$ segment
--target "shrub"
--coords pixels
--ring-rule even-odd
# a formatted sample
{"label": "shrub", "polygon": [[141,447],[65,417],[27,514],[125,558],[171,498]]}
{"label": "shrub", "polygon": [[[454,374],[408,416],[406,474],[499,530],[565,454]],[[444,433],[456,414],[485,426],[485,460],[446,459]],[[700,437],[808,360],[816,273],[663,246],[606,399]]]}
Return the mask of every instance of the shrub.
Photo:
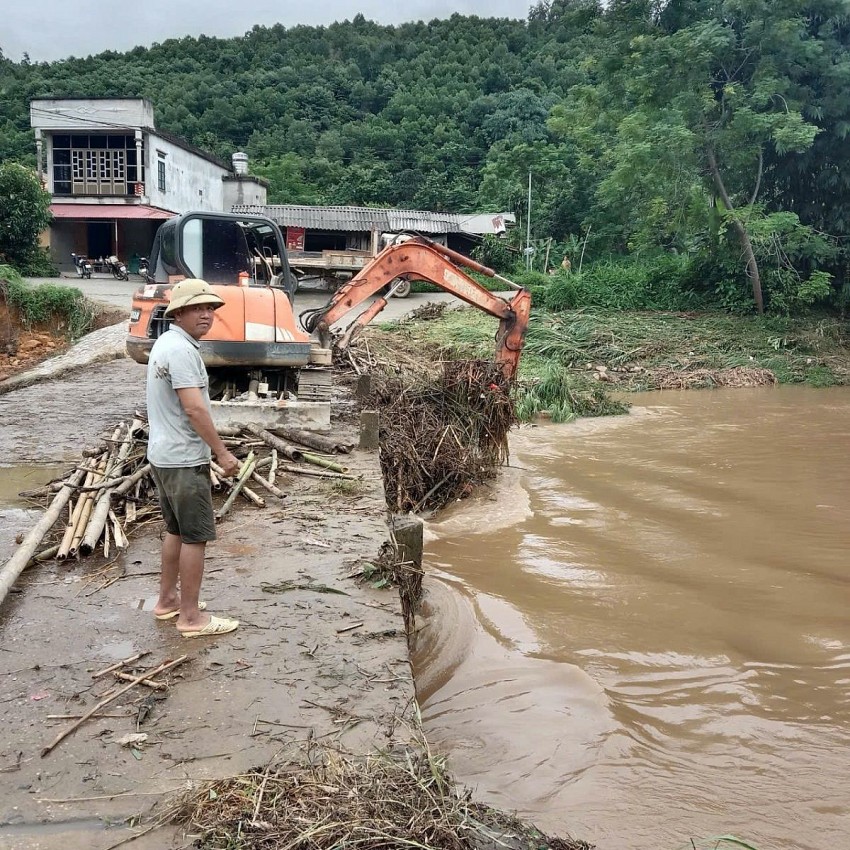
{"label": "shrub", "polygon": [[557,364],[549,364],[540,378],[522,385],[518,390],[516,402],[517,417],[521,421],[528,421],[544,411],[554,423],[567,422],[579,416],[596,416],[622,414],[628,411],[629,406],[612,398],[601,384],[576,374]]}
{"label": "shrub", "polygon": [[587,267],[580,273],[560,271],[554,275],[546,292],[546,306],[556,311],[588,307],[598,307],[620,310],[658,310],[669,311],[692,310],[706,306],[707,298],[694,287],[693,261],[689,256],[660,255],[649,259],[625,257],[599,261]]}
{"label": "shrub", "polygon": [[0,295],[7,304],[17,311],[23,324],[28,327],[53,321],[58,321],[69,338],[76,338],[86,333],[91,329],[95,315],[95,308],[77,288],[50,284],[45,284],[35,287],[28,286],[13,268],[0,265]]}

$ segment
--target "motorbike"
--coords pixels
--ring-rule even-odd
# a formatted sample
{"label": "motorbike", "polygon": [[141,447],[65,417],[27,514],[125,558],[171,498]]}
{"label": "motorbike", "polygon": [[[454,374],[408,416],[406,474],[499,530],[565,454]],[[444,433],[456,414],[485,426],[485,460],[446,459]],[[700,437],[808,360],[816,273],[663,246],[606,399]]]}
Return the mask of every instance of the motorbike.
{"label": "motorbike", "polygon": [[139,257],[139,267],[138,272],[141,276],[146,278],[148,276],[149,264],[148,258],[144,257]]}
{"label": "motorbike", "polygon": [[93,267],[90,261],[81,255],[72,252],[71,255],[74,262],[76,272],[78,277],[83,278],[90,279],[93,272]]}
{"label": "motorbike", "polygon": [[129,273],[125,264],[116,257],[118,256],[113,255],[106,257],[105,264],[113,275],[114,278],[120,280],[129,280]]}

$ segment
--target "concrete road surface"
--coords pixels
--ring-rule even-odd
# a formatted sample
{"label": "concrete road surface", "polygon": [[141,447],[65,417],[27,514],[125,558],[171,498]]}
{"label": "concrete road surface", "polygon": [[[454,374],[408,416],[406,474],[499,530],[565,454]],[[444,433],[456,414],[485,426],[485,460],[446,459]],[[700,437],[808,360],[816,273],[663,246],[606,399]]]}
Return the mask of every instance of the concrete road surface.
{"label": "concrete road surface", "polygon": [[[129,312],[133,294],[141,284],[142,278],[132,274],[129,281],[116,280],[112,275],[94,274],[91,279],[82,279],[72,275],[64,275],[60,278],[27,278],[33,286],[44,283],[65,285],[79,288],[87,298],[102,304]],[[388,305],[374,321],[378,322],[398,320],[421,306],[431,303],[447,303],[462,307],[464,303],[452,295],[442,293],[413,293],[404,299],[390,298]],[[294,307],[296,317],[305,310],[323,306],[332,295],[329,289],[304,289],[296,292]],[[373,296],[352,311],[337,327],[344,327],[377,299]],[[512,293],[496,293],[508,298]]]}

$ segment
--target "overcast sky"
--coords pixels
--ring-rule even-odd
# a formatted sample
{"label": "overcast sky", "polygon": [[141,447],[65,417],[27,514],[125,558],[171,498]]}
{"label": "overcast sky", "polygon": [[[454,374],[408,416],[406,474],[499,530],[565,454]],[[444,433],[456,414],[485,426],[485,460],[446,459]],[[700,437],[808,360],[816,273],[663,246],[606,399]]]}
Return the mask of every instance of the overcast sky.
{"label": "overcast sky", "polygon": [[49,61],[74,56],[81,57],[111,49],[124,52],[138,45],[146,46],[172,38],[201,35],[226,37],[242,35],[256,25],[323,25],[352,18],[360,11],[368,19],[384,24],[449,17],[453,13],[491,17],[526,19],[531,0],[412,0],[405,2],[387,0],[326,0],[322,2],[283,0],[272,2],[268,0],[127,0],[37,0],[33,4],[21,2],[4,3],[0,28],[0,47],[6,57],[19,62],[26,51],[33,61]]}

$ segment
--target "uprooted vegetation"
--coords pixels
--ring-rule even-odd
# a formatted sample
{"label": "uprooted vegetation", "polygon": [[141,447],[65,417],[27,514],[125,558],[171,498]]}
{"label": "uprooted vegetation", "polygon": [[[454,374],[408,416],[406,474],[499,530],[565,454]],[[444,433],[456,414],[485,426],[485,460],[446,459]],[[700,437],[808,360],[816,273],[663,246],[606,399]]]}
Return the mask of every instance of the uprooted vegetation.
{"label": "uprooted vegetation", "polygon": [[388,509],[399,514],[437,510],[454,500],[470,493],[475,486],[493,478],[508,455],[508,434],[516,419],[512,387],[495,361],[479,359],[446,359],[394,346],[392,338],[379,333],[363,335],[342,356],[359,373],[368,371],[371,377],[371,391],[364,403],[380,410],[380,456]]}
{"label": "uprooted vegetation", "polygon": [[316,746],[243,775],[204,784],[194,789],[163,813],[161,822],[176,822],[196,838],[198,848],[247,848],[265,850],[288,847],[315,850],[344,847],[395,850],[401,846],[423,850],[481,850],[500,847],[515,850],[589,850],[593,846],[581,841],[546,836],[534,827],[471,800],[468,792],[460,793],[447,772],[444,759],[434,756],[422,742],[390,752],[376,752],[360,757]]}

